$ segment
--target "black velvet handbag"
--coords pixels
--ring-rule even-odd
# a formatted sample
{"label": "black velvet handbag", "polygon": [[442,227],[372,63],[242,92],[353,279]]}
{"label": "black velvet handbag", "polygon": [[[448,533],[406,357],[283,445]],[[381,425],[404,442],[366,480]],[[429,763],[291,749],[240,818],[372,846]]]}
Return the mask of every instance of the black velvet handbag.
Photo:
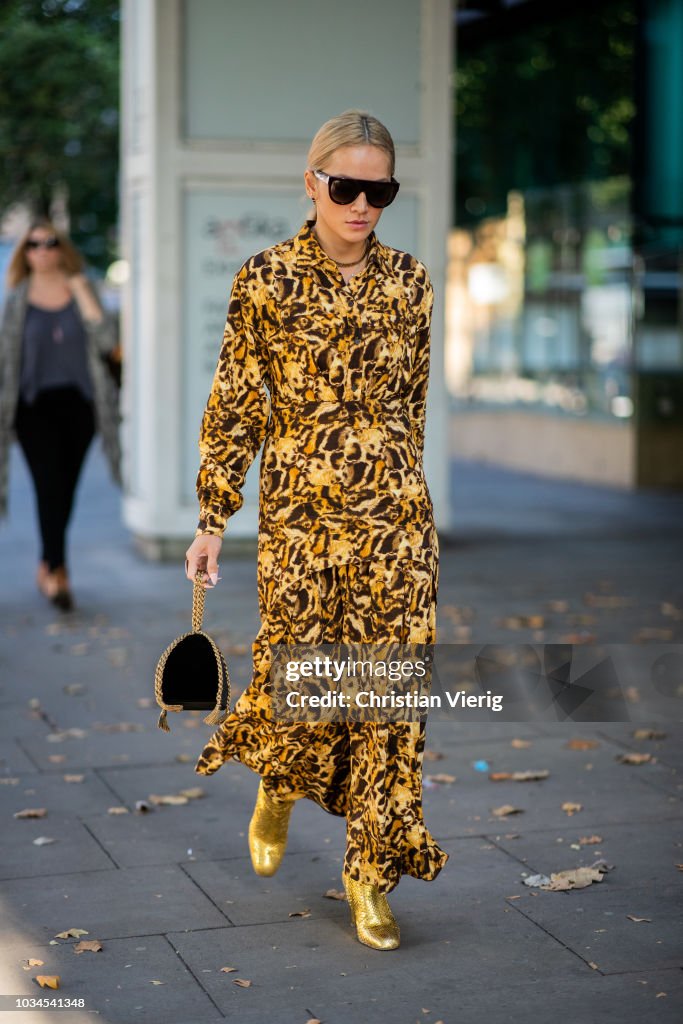
{"label": "black velvet handbag", "polygon": [[202,624],[205,600],[205,589],[202,584],[202,573],[198,572],[194,580],[192,619],[192,631],[180,635],[165,649],[158,662],[155,673],[155,695],[157,703],[162,709],[158,722],[159,729],[169,732],[170,728],[167,719],[167,711],[200,710],[212,709],[203,721],[208,724],[221,724],[229,714],[230,700],[230,681],[227,665],[222,653],[209,635],[202,630]]}

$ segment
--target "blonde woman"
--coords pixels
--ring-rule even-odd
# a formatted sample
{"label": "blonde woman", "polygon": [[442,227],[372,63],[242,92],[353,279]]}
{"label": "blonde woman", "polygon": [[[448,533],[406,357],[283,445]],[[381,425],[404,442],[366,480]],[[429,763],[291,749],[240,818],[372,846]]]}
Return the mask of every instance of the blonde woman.
{"label": "blonde woman", "polygon": [[114,479],[120,483],[117,392],[102,358],[116,347],[115,333],[83,271],[83,260],[69,239],[47,219],[36,219],[16,246],[8,266],[7,281],[8,291],[0,329],[0,516],[7,515],[9,446],[15,438],[22,449],[33,481],[42,548],[37,574],[37,587],[53,603],[65,612],[73,607],[66,552],[66,536],[81,468],[95,431],[99,429]]}
{"label": "blonde woman", "polygon": [[303,179],[314,213],[294,237],[248,259],[234,279],[221,353],[201,427],[198,490],[200,516],[195,538],[187,552],[186,576],[205,571],[205,586],[216,585],[221,539],[229,516],[241,507],[244,476],[262,445],[257,583],[262,624],[253,646],[254,676],[230,715],[211,737],[198,760],[196,771],[211,775],[228,759],[239,759],[262,776],[249,832],[249,849],[256,874],[274,874],[285,852],[289,816],[296,798],[308,797],[326,811],[346,817],[347,841],[342,876],[358,940],[376,949],[396,949],[401,935],[386,898],[404,874],[434,880],[448,858],[425,827],[422,812],[422,768],[425,722],[372,722],[284,723],[273,716],[268,685],[271,643],[434,642],[438,575],[438,542],[422,464],[433,292],[426,269],[415,257],[382,244],[374,232],[383,211],[396,197],[394,144],[386,127],[364,111],[350,110],[325,123],[313,139]]}

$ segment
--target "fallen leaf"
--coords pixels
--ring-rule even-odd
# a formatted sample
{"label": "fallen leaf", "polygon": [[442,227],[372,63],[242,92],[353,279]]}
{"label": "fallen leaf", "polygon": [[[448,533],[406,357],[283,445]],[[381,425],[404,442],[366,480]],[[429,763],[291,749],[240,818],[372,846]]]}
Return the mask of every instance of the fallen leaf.
{"label": "fallen leaf", "polygon": [[540,886],[544,889],[555,891],[564,891],[586,887],[594,882],[598,882],[602,881],[603,872],[593,868],[583,867],[564,870],[560,872],[551,873],[549,884]]}
{"label": "fallen leaf", "polygon": [[431,750],[425,750],[423,754],[423,759],[427,761],[437,761],[445,758],[445,754],[437,751]]}
{"label": "fallen leaf", "polygon": [[28,970],[35,966],[44,966],[44,961],[37,959],[29,959],[23,961],[23,969]]}
{"label": "fallen leaf", "polygon": [[499,620],[499,625],[504,628],[513,629],[521,629],[525,628],[538,629],[543,628],[545,620],[544,616],[540,615],[517,615],[515,616],[509,616]]}
{"label": "fallen leaf", "polygon": [[59,841],[53,837],[41,836],[33,839],[33,845],[40,846],[48,845]]}
{"label": "fallen leaf", "polygon": [[597,970],[599,969],[597,963],[591,961],[590,963],[589,961],[589,965],[592,969]]}
{"label": "fallen leaf", "polygon": [[456,781],[456,777],[452,775],[445,773],[439,773],[434,775],[427,775],[426,778],[430,781],[434,783],[443,784],[450,784]]}
{"label": "fallen leaf", "polygon": [[567,741],[568,742],[564,745],[566,749],[572,749],[583,750],[595,748],[600,746],[600,742],[593,739],[588,739],[574,738]]}
{"label": "fallen leaf", "polygon": [[189,763],[192,759],[189,754],[184,753],[180,753],[176,755],[175,760],[180,763]]}
{"label": "fallen leaf", "polygon": [[645,922],[651,923],[651,919],[638,917],[628,914],[627,913],[626,917],[636,923]]}
{"label": "fallen leaf", "polygon": [[290,917],[311,917],[311,912],[307,907],[305,910],[291,912],[287,915]]}
{"label": "fallen leaf", "polygon": [[561,805],[561,809],[563,810],[570,816],[579,811],[582,810],[582,805],[578,803],[575,803],[567,801]]}
{"label": "fallen leaf", "polygon": [[205,791],[200,787],[193,787],[189,788],[180,790],[180,795],[185,797],[190,800],[203,798],[205,795]]}
{"label": "fallen leaf", "polygon": [[160,985],[164,985],[164,982],[163,982],[159,980],[151,980],[150,982],[151,984],[159,986]]}
{"label": "fallen leaf", "polygon": [[656,760],[651,753],[634,753],[620,754],[615,756],[615,760],[623,764],[636,765],[644,763],[655,763]]}
{"label": "fallen leaf", "polygon": [[14,819],[24,819],[43,818],[46,816],[47,812],[46,808],[26,808],[13,814]]}
{"label": "fallen leaf", "polygon": [[74,953],[79,954],[86,951],[97,952],[101,951],[104,948],[99,940],[82,940],[73,946]]}
{"label": "fallen leaf", "polygon": [[346,900],[346,896],[345,892],[333,888],[329,888],[324,894],[325,897],[330,899],[339,900],[341,901]]}
{"label": "fallen leaf", "polygon": [[321,1020],[317,1018],[309,1018],[306,1024],[322,1024]]}
{"label": "fallen leaf", "polygon": [[591,836],[583,836],[578,839],[579,844],[584,845],[599,844],[603,842],[603,838],[598,835],[593,835]]}
{"label": "fallen leaf", "polygon": [[108,814],[113,815],[121,815],[128,814],[129,810],[124,806],[116,805],[108,808]]}
{"label": "fallen leaf", "polygon": [[82,694],[85,690],[85,685],[78,683],[71,683],[73,684],[68,684],[63,687],[63,692],[68,695],[78,695]]}
{"label": "fallen leaf", "polygon": [[667,732],[659,731],[652,729],[647,729],[637,729],[632,732],[633,739],[642,740],[649,739],[660,740],[667,738]]}
{"label": "fallen leaf", "polygon": [[227,966],[220,969],[221,973],[230,973],[234,972],[238,969],[236,968]]}
{"label": "fallen leaf", "polygon": [[71,928],[55,935],[55,940],[60,938],[64,939],[72,937],[76,938],[80,938],[80,936],[90,934],[87,930],[76,928]]}
{"label": "fallen leaf", "polygon": [[63,777],[64,781],[68,783],[82,783],[84,780],[84,774],[65,774]]}
{"label": "fallen leaf", "polygon": [[511,741],[511,745],[513,748],[522,749],[527,748],[531,746],[531,741],[518,738],[513,738]]}
{"label": "fallen leaf", "polygon": [[59,989],[60,985],[60,976],[54,976],[38,975],[35,979],[41,988]]}
{"label": "fallen leaf", "polygon": [[239,986],[245,988],[250,987],[252,984],[251,980],[243,979],[233,979],[233,983]]}
{"label": "fallen leaf", "polygon": [[507,804],[495,808],[491,808],[491,813],[498,817],[506,816],[512,814],[523,813],[523,809],[514,807],[513,805]]}
{"label": "fallen leaf", "polygon": [[53,754],[48,756],[48,760],[52,763],[56,764],[63,763],[66,759],[66,755],[60,754]]}
{"label": "fallen leaf", "polygon": [[175,794],[162,795],[150,794],[149,796],[149,800],[152,804],[160,806],[165,805],[173,806],[186,804],[189,802],[188,797]]}
{"label": "fallen leaf", "polygon": [[504,772],[490,772],[488,778],[492,781],[502,781],[506,780],[515,781],[534,781],[543,779],[549,777],[549,770],[528,770],[526,771]]}

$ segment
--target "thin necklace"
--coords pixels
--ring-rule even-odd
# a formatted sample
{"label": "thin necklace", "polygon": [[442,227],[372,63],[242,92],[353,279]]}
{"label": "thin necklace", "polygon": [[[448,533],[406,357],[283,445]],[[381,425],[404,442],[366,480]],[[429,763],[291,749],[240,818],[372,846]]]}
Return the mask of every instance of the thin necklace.
{"label": "thin necklace", "polygon": [[[346,268],[354,266],[362,262],[368,254],[371,245],[370,236],[368,236],[364,252],[360,258],[354,261],[348,262],[342,262],[330,256],[329,258],[334,261],[339,268]],[[318,238],[317,233],[315,238]]]}

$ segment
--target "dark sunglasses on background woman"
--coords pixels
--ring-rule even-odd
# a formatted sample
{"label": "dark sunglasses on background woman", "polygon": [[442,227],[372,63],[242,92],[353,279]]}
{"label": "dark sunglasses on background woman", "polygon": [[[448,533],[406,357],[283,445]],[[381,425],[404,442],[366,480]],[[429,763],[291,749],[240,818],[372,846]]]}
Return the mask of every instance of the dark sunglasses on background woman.
{"label": "dark sunglasses on background woman", "polygon": [[26,249],[40,249],[38,248],[52,249],[57,248],[60,244],[59,239],[53,236],[43,240],[28,239],[25,244]]}

